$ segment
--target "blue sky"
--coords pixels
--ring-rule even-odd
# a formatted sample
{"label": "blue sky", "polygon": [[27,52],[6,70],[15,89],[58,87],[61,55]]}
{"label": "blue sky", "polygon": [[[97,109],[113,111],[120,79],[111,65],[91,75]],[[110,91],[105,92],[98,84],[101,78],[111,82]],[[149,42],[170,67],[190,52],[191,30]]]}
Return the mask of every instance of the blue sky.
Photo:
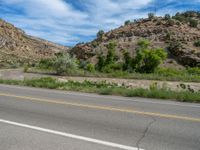
{"label": "blue sky", "polygon": [[91,40],[95,37],[98,30],[102,29],[106,31],[110,30],[119,26],[124,23],[125,20],[132,20],[138,18],[146,17],[149,12],[153,12],[156,5],[157,15],[162,15],[166,13],[173,14],[178,11],[193,10],[200,10],[200,0],[0,0],[0,18],[5,20],[24,30],[27,34],[35,36],[49,40],[60,44],[72,46],[79,42],[85,42]]}

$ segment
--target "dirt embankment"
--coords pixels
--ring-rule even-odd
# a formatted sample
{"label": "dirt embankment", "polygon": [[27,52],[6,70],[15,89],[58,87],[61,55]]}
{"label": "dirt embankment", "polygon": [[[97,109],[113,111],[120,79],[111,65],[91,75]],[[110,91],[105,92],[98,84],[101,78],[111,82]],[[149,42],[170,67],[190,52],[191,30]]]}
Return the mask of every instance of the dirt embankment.
{"label": "dirt embankment", "polygon": [[143,88],[147,89],[151,87],[156,86],[162,88],[167,88],[173,90],[182,90],[181,86],[185,86],[187,88],[188,86],[196,91],[200,91],[200,83],[190,82],[183,82],[165,81],[148,80],[144,80],[126,79],[108,78],[104,78],[86,77],[78,77],[60,76],[47,75],[41,74],[29,73],[25,73],[24,74],[23,69],[8,69],[6,70],[0,70],[0,79],[6,79],[19,80],[35,78],[46,77],[51,77],[56,78],[61,81],[63,82],[67,82],[69,80],[77,81],[78,82],[82,82],[86,80],[88,81],[99,82],[105,81],[108,83],[114,83],[120,85],[124,85],[131,88]]}

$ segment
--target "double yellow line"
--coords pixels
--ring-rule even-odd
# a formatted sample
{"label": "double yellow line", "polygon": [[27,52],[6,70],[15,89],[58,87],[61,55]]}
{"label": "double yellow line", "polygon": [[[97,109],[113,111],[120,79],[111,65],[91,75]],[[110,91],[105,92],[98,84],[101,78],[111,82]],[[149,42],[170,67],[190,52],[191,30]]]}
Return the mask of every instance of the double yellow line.
{"label": "double yellow line", "polygon": [[158,113],[150,112],[140,111],[132,109],[118,108],[105,106],[101,106],[88,104],[75,103],[62,101],[60,100],[52,100],[40,98],[31,97],[23,96],[14,95],[5,93],[0,93],[0,96],[16,98],[18,100],[24,100],[38,102],[48,103],[55,104],[70,106],[85,108],[94,109],[103,110],[119,112],[130,113],[136,114],[149,116],[156,117],[172,119],[184,120],[187,121],[200,122],[200,118],[196,118],[183,116],[174,115]]}

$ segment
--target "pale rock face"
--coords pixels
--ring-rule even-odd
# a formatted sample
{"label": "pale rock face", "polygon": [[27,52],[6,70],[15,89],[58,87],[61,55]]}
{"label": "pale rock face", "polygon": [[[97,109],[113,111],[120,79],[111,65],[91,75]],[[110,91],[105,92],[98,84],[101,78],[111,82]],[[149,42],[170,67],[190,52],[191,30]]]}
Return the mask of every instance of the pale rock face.
{"label": "pale rock face", "polygon": [[23,31],[6,22],[5,21],[0,19],[0,68],[5,66],[8,65],[15,65],[18,63],[25,63],[23,62],[29,63],[36,62],[42,58],[44,58],[53,57],[56,53],[64,51],[68,51],[69,48],[64,46],[59,45],[51,42],[34,37],[28,35]]}

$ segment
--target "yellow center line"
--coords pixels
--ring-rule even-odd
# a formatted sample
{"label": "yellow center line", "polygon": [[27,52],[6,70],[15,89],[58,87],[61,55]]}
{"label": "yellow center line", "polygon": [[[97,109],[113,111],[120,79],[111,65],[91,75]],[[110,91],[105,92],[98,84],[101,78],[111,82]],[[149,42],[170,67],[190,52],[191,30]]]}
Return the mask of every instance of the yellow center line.
{"label": "yellow center line", "polygon": [[106,110],[110,111],[121,112],[132,113],[142,115],[157,117],[163,118],[174,119],[189,121],[200,122],[200,118],[196,118],[184,116],[173,115],[167,114],[158,113],[150,112],[140,111],[132,109],[120,108],[111,107],[107,106],[102,106],[87,104],[76,103],[61,101],[63,100],[52,100],[40,98],[29,97],[25,96],[11,95],[13,94],[0,93],[0,96],[10,97],[17,98],[19,100],[26,100],[38,102],[50,103],[55,104],[59,104],[69,106],[79,107],[86,108],[102,110]]}

